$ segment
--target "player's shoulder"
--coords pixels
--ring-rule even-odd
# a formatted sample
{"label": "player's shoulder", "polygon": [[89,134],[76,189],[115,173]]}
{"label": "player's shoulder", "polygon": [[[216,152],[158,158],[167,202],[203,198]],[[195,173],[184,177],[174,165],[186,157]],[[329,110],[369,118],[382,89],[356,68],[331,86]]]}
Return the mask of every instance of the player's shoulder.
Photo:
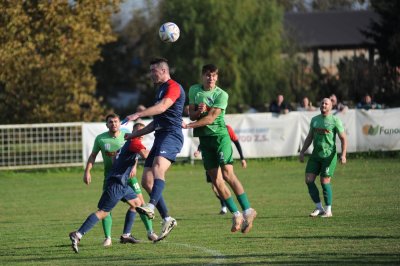
{"label": "player's shoulder", "polygon": [[218,94],[222,96],[228,97],[228,93],[224,90],[221,88],[217,86],[216,86],[214,90],[214,93]]}
{"label": "player's shoulder", "polygon": [[108,138],[110,137],[108,131],[104,132],[96,136],[96,139],[100,139],[99,140],[101,139]]}
{"label": "player's shoulder", "polygon": [[197,91],[202,90],[202,85],[200,84],[195,84],[191,86],[190,85],[189,91]]}
{"label": "player's shoulder", "polygon": [[131,132],[130,131],[130,130],[126,128],[121,128],[120,131],[122,135],[124,135]]}
{"label": "player's shoulder", "polygon": [[180,88],[182,87],[181,84],[176,81],[172,79],[169,79],[167,82],[168,87],[173,87]]}
{"label": "player's shoulder", "polygon": [[342,124],[342,120],[340,119],[341,118],[335,115],[334,114],[332,120],[333,120],[335,124]]}

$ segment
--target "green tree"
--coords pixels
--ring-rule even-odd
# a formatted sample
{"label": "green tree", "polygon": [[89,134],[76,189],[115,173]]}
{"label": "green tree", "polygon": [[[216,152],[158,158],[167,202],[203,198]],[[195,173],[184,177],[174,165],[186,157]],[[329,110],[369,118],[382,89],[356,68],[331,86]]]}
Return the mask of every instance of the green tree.
{"label": "green tree", "polygon": [[[115,95],[115,91],[140,91],[140,96],[139,103],[148,106],[154,104],[154,94],[153,85],[150,80],[148,75],[149,71],[149,63],[152,57],[160,54],[159,48],[157,44],[161,41],[158,36],[158,28],[160,24],[157,5],[154,1],[147,0],[133,10],[133,17],[124,28],[116,33],[118,37],[117,41],[104,45],[102,51],[103,60],[96,63],[94,69],[94,73],[98,81],[97,88],[97,93],[105,98]],[[116,106],[114,108],[122,117],[133,112],[135,106],[130,106],[127,108]]]}
{"label": "green tree", "polygon": [[181,35],[177,42],[171,44],[161,43],[162,55],[170,60],[172,66],[176,67],[175,78],[183,84],[186,90],[191,85],[200,81],[200,71],[203,64],[214,63],[220,68],[219,85],[228,91],[230,98],[230,106],[227,112],[235,112],[239,104],[245,103],[249,105],[258,107],[263,105],[271,100],[280,81],[284,81],[281,56],[282,11],[274,1],[240,0],[225,1],[213,0],[193,0],[187,1],[170,0],[160,2],[161,22],[173,21],[180,27]]}
{"label": "green tree", "polygon": [[281,0],[277,2],[282,6],[283,6],[285,11],[290,12],[308,12],[319,11],[340,10],[349,10],[353,9],[362,8],[362,6],[368,7],[368,0],[310,0]]}
{"label": "green tree", "polygon": [[375,41],[382,62],[388,62],[391,66],[396,67],[400,66],[400,53],[399,49],[400,45],[400,1],[394,1],[372,0],[371,3],[375,12],[377,12],[380,18],[379,21],[373,21],[370,28],[370,31],[366,32],[367,36],[371,38]]}
{"label": "green tree", "polygon": [[92,121],[101,119],[104,114],[104,109],[95,95],[96,80],[92,74],[92,66],[96,61],[101,59],[99,46],[114,40],[110,23],[110,15],[117,10],[119,1],[115,0],[79,1],[35,1],[0,1],[0,8],[0,102],[0,113],[2,123],[28,123],[78,121]]}
{"label": "green tree", "polygon": [[376,62],[379,74],[377,84],[380,94],[382,94],[382,100],[390,106],[400,106],[400,101],[399,97],[400,91],[400,79],[399,75],[400,59],[400,53],[399,49],[400,45],[400,1],[394,1],[372,0],[371,4],[373,8],[379,15],[379,19],[371,23],[370,30],[365,32],[366,36],[371,38],[375,41],[379,56],[378,62]]}

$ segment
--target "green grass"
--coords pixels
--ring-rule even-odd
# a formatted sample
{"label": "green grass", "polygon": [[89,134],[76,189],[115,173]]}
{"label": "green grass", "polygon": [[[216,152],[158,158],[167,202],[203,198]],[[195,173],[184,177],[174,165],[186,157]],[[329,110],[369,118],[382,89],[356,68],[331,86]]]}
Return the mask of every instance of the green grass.
{"label": "green grass", "polygon": [[[171,213],[178,221],[178,227],[162,242],[155,244],[148,242],[136,245],[122,245],[117,242],[122,229],[127,205],[120,203],[113,212],[113,247],[106,249],[102,247],[103,236],[100,223],[82,239],[79,254],[72,253],[68,236],[69,231],[76,230],[91,212],[95,211],[101,191],[102,179],[102,166],[97,164],[92,174],[93,183],[87,187],[82,181],[83,170],[78,168],[25,171],[0,171],[0,265],[22,264],[27,265],[209,265],[220,264],[233,265],[270,264],[323,265],[400,264],[400,210],[399,183],[400,163],[398,158],[350,159],[346,166],[338,165],[333,183],[333,218],[327,219],[306,217],[314,207],[308,195],[304,180],[304,165],[294,160],[250,160],[248,169],[240,169],[238,163],[236,171],[241,180],[258,215],[252,231],[248,234],[230,233],[230,215],[218,216],[219,205],[205,179],[201,164],[173,166],[167,177],[167,185],[164,194]],[[132,233],[141,240],[146,238],[143,224],[137,219]],[[158,215],[155,220],[156,232],[160,229],[160,220]]]}

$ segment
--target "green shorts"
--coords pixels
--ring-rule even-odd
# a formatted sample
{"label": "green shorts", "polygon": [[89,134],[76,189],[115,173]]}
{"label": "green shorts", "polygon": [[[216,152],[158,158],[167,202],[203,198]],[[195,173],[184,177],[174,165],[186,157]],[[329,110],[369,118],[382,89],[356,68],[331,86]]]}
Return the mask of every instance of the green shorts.
{"label": "green shorts", "polygon": [[337,162],[337,153],[335,152],[330,156],[326,158],[322,158],[315,156],[312,155],[308,160],[305,172],[308,173],[312,173],[318,176],[323,177],[333,177]]}
{"label": "green shorts", "polygon": [[133,189],[136,194],[142,194],[141,188],[136,177],[132,177],[134,178],[128,178],[128,185]]}
{"label": "green shorts", "polygon": [[202,158],[205,170],[208,170],[217,168],[220,166],[233,163],[233,152],[231,144],[231,140],[228,134],[224,135],[218,136],[213,136],[199,137],[200,141],[200,149],[202,153]]}

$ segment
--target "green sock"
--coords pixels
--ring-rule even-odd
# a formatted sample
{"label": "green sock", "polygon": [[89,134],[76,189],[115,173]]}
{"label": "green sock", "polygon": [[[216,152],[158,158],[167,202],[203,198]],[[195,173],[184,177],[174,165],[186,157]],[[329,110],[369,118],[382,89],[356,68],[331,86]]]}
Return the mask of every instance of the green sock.
{"label": "green sock", "polygon": [[110,212],[108,216],[102,220],[102,225],[104,233],[106,238],[111,238],[112,219],[111,212]]}
{"label": "green sock", "polygon": [[238,201],[243,211],[244,210],[248,209],[250,208],[250,204],[246,193],[242,193],[242,194],[237,196]]}
{"label": "green sock", "polygon": [[[141,194],[142,192],[140,186],[136,177],[134,177],[128,179],[128,185],[133,189],[136,194]],[[145,227],[147,232],[151,232],[153,231],[152,222],[147,216],[143,214],[139,214],[142,221]]]}
{"label": "green sock", "polygon": [[332,191],[331,184],[329,183],[325,184],[321,184],[323,191],[323,195],[325,203],[327,206],[331,206],[332,204]]}
{"label": "green sock", "polygon": [[307,183],[307,187],[308,187],[309,194],[311,197],[314,203],[318,203],[320,202],[319,191],[317,187],[314,182],[310,182],[312,183]]}
{"label": "green sock", "polygon": [[235,203],[234,202],[232,197],[227,198],[229,199],[225,199],[225,202],[227,207],[231,213],[234,213],[238,211],[238,209]]}
{"label": "green sock", "polygon": [[148,232],[153,232],[152,221],[153,220],[151,220],[144,214],[139,214],[142,221],[145,227],[147,232],[150,233]]}

